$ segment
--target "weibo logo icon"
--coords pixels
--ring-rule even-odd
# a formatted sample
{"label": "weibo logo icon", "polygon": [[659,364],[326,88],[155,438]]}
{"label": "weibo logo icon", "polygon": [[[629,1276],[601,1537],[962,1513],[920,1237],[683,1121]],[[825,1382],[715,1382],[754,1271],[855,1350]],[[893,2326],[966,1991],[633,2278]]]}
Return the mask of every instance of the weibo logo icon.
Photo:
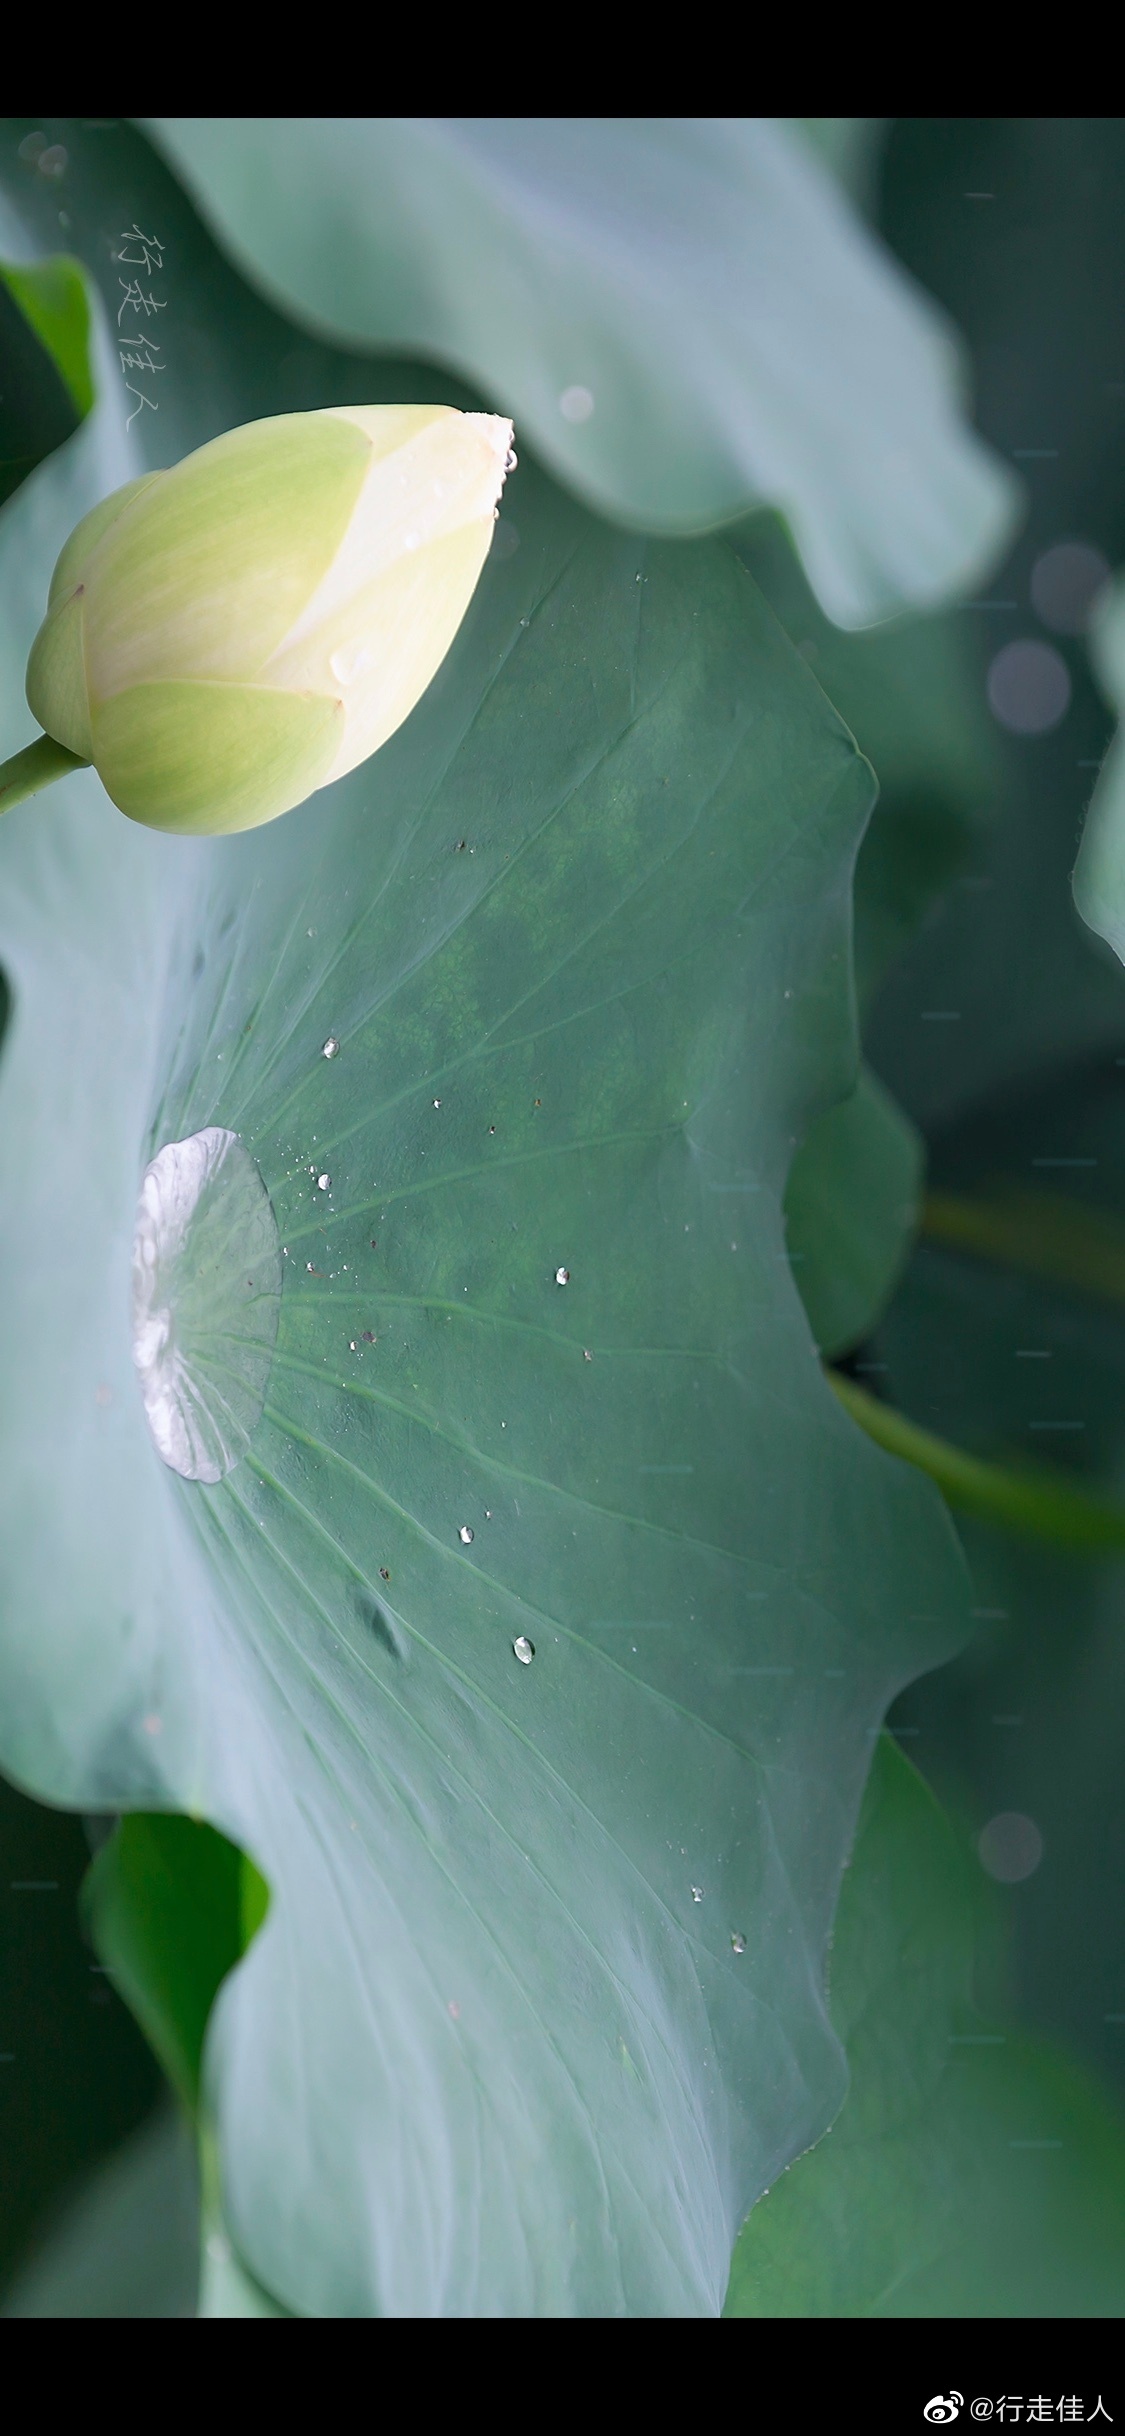
{"label": "weibo logo icon", "polygon": [[948,2396],[936,2395],[924,2406],[923,2415],[926,2421],[935,2424],[944,2424],[957,2419],[965,2397],[952,2388]]}

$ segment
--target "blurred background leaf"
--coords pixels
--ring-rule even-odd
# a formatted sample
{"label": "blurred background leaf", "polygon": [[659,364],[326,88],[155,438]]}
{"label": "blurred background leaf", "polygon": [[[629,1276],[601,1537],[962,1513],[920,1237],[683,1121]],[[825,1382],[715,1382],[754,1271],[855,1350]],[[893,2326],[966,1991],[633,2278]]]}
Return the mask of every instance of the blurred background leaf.
{"label": "blurred background leaf", "polygon": [[83,1895],[96,1948],[144,2031],[187,2111],[199,2107],[204,2040],[211,2009],[221,1984],[249,1946],[268,1909],[268,1891],[250,1859],[204,1820],[149,1812],[125,1818],[95,1859]]}
{"label": "blurred background leaf", "polygon": [[180,2318],[197,2316],[199,2285],[199,2203],[194,2134],[182,2115],[166,2104],[150,2116],[46,2223],[18,2275],[5,2292],[0,2313],[6,2318]]}
{"label": "blurred background leaf", "polygon": [[[1119,732],[1110,745],[1087,816],[1075,876],[1075,899],[1084,920],[1113,947],[1119,959],[1125,959],[1125,747]],[[1107,703],[1119,721],[1125,708],[1125,594],[1119,579],[1099,596],[1093,607],[1091,642],[1094,667]]]}
{"label": "blurred background leaf", "polygon": [[888,1737],[877,1748],[853,1858],[841,1892],[833,1951],[830,1999],[850,2059],[850,2091],[836,2124],[815,2149],[795,2163],[754,2210],[735,2249],[726,2314],[737,2317],[995,2318],[1119,2316],[1125,2301],[1125,2121],[1094,2079],[1065,2056],[981,2013],[973,1991],[977,1946],[989,1930],[974,1853]]}
{"label": "blurred background leaf", "polygon": [[87,2172],[139,2126],[156,2102],[161,2080],[153,2056],[79,1927],[76,1897],[91,1854],[80,1818],[36,1803],[0,1778],[0,2292],[45,2220]]}
{"label": "blurred background leaf", "polygon": [[848,627],[946,600],[984,574],[1002,547],[1016,511],[1018,482],[975,438],[963,415],[954,333],[858,218],[822,155],[855,164],[874,147],[865,123],[815,121],[806,141],[783,121],[764,119],[160,119],[144,120],[231,256],[270,299],[336,341],[410,351],[448,365],[480,387],[566,484],[603,513],[655,532],[699,532],[764,503],[784,510],[823,608]]}
{"label": "blurred background leaf", "polygon": [[[1093,1055],[1125,1049],[1125,992],[1118,963],[1077,917],[1069,887],[1081,825],[1114,722],[1090,669],[1084,626],[1093,585],[1125,558],[1125,376],[1119,354],[1125,295],[1125,135],[1118,119],[897,120],[885,145],[879,219],[884,239],[956,322],[971,353],[978,427],[1026,484],[1027,518],[1007,558],[977,599],[956,612],[972,666],[974,719],[983,707],[993,733],[996,773],[988,819],[972,863],[886,978],[865,1025],[867,1053],[882,1078],[926,1135],[945,1130],[963,1114]],[[1084,553],[1085,601],[1055,553],[1077,547]]]}
{"label": "blurred background leaf", "polygon": [[[1115,1221],[1124,1251],[1123,1069],[1109,1060],[1079,1069],[1017,1102],[992,1103],[933,1144],[933,1182],[942,1218],[941,1237],[924,1240],[866,1359],[865,1379],[928,1428],[982,1455],[1009,1461],[1044,1456],[1078,1484],[1102,1487],[1125,1507],[1125,1301],[1059,1278],[1061,1186],[1075,1209],[1076,1271],[1084,1257],[1095,1282],[1109,1282],[1102,1237],[1102,1280],[1089,1253],[1084,1217]],[[1042,1841],[1042,1858],[1011,1891],[1009,1974],[996,1993],[1041,2031],[1065,2037],[1102,2070],[1125,2082],[1125,1813],[1120,1756],[1125,1690],[1125,1568],[1118,1559],[1066,1557],[966,1524],[979,1611],[977,1639],[961,1660],[912,1686],[893,1713],[919,1765],[980,1831],[996,1815],[1028,1816]],[[1023,1259],[1013,1262],[1011,1225],[999,1259],[972,1248],[971,1217],[999,1206],[1021,1212]],[[951,1209],[962,1212],[965,1239],[958,1249],[947,1238]],[[1045,1202],[1049,1225],[1036,1234],[1038,1203]]]}
{"label": "blurred background leaf", "polygon": [[919,1135],[867,1068],[852,1095],[816,1121],[793,1162],[786,1191],[786,1238],[795,1276],[817,1345],[829,1357],[856,1346],[869,1334],[889,1300],[906,1261],[914,1237],[922,1186],[923,1146]]}
{"label": "blurred background leaf", "polygon": [[[897,121],[884,153],[882,231],[964,331],[973,357],[981,428],[1017,464],[1028,486],[1029,521],[983,603],[960,613],[998,763],[993,808],[970,867],[890,970],[865,1024],[868,1057],[927,1137],[935,1218],[857,1375],[929,1429],[990,1459],[1048,1458],[1082,1485],[1122,1499],[1125,1342],[1108,1244],[1125,1207],[1125,974],[1075,913],[1069,882],[1083,817],[1114,722],[1090,666],[1085,629],[1098,586],[1125,557],[1125,373],[1119,347],[1125,292],[1125,131],[1120,120]],[[1102,2072],[1125,2080],[1125,1813],[1121,1793],[1123,1582],[1120,1562],[1059,1556],[974,1525],[964,1525],[979,1607],[977,1640],[958,1661],[914,1685],[891,1713],[920,1769],[979,1831],[1008,1811],[1031,1819],[1042,1840],[1042,1860],[1006,1892],[1009,1950],[992,1995],[1040,2033],[1064,2038]],[[1002,1259],[984,1254],[982,1209],[1007,1213]],[[1063,1259],[1058,1208],[1069,1201],[1078,1212]],[[1013,691],[1011,649],[1038,647]],[[963,1211],[956,1248],[949,1212]]]}
{"label": "blurred background leaf", "polygon": [[89,356],[89,306],[80,267],[63,256],[25,265],[0,263],[0,506],[38,463],[72,435],[93,401]]}

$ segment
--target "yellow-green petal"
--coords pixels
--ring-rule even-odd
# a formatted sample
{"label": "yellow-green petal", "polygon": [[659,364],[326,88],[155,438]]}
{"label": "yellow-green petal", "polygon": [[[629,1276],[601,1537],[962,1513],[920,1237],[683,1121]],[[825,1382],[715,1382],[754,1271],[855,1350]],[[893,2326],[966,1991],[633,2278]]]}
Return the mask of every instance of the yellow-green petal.
{"label": "yellow-green petal", "polygon": [[47,605],[52,609],[83,577],[96,544],[132,500],[165,478],[160,472],[153,472],[130,480],[91,509],[75,528],[64,545],[53,572]]}
{"label": "yellow-green petal", "polygon": [[189,834],[227,833],[259,825],[290,809],[324,783],[336,754],[343,721],[342,705],[334,698],[203,680],[175,679],[137,685],[93,710],[93,759],[111,800],[132,819],[154,828]]}
{"label": "yellow-green petal", "polygon": [[42,624],[29,657],[25,691],[30,710],[47,734],[87,761],[94,757],[83,653],[84,595],[80,588],[62,600]]}
{"label": "yellow-green petal", "polygon": [[87,569],[86,663],[92,704],[104,701],[141,681],[201,676],[236,683],[252,680],[300,614],[334,556],[346,529],[370,459],[370,441],[355,425],[325,413],[280,417],[240,427],[197,450],[164,476],[152,494],[139,496],[105,533]]}

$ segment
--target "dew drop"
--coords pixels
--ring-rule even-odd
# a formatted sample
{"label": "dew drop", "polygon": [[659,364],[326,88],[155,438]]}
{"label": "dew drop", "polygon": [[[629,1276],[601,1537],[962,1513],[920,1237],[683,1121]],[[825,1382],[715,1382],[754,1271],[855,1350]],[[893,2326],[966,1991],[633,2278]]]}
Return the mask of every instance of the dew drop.
{"label": "dew drop", "polygon": [[747,1942],[745,1935],[739,1931],[732,1931],[731,1936],[731,1947],[735,1955],[745,1954]]}
{"label": "dew drop", "polygon": [[278,1329],[282,1268],[276,1221],[259,1169],[235,1133],[210,1126],[182,1141],[165,1144],[144,1172],[137,1209],[132,1262],[132,1351],[150,1431],[163,1461],[185,1479],[216,1483],[242,1459],[261,1414]]}
{"label": "dew drop", "polygon": [[325,1059],[333,1059],[339,1054],[340,1042],[336,1036],[328,1036],[323,1045],[322,1054]]}
{"label": "dew drop", "polygon": [[441,1102],[439,1098],[434,1098],[432,1105],[435,1109],[439,1109],[441,1105]]}
{"label": "dew drop", "polygon": [[565,1287],[570,1281],[570,1272],[568,1268],[561,1266],[556,1269],[555,1276],[555,1282],[558,1287]]}
{"label": "dew drop", "polygon": [[535,1655],[535,1649],[533,1643],[526,1636],[521,1634],[514,1641],[512,1645],[514,1654],[519,1662],[523,1665],[530,1665]]}
{"label": "dew drop", "polygon": [[704,1889],[700,1886],[693,1885],[691,1891],[693,1903],[698,1904],[702,1902],[704,1894]]}
{"label": "dew drop", "polygon": [[389,1582],[391,1577],[389,1570],[385,1567],[379,1567],[380,1576],[385,1582]]}
{"label": "dew drop", "polygon": [[474,1535],[472,1528],[466,1524],[462,1524],[459,1528],[458,1536],[461,1543],[467,1545],[473,1543]]}
{"label": "dew drop", "polygon": [[318,1189],[325,1191],[329,1190],[331,1186],[331,1179],[329,1174],[326,1172],[318,1175],[317,1180]]}

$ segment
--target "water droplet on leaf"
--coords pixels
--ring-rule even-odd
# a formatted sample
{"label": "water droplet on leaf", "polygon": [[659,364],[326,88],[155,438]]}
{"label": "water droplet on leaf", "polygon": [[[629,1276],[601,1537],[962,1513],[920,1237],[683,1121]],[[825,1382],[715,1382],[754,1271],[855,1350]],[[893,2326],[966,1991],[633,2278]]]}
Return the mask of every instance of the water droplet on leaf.
{"label": "water droplet on leaf", "polygon": [[520,1635],[513,1642],[513,1651],[518,1661],[523,1665],[530,1665],[535,1655],[535,1649],[533,1643],[524,1635]]}
{"label": "water droplet on leaf", "polygon": [[281,1253],[273,1210],[258,1168],[234,1132],[210,1126],[180,1142],[166,1143],[145,1171],[137,1210],[132,1267],[132,1350],[150,1430],[161,1459],[185,1479],[214,1483],[228,1473],[245,1453],[262,1410],[277,1331],[281,1291]]}

